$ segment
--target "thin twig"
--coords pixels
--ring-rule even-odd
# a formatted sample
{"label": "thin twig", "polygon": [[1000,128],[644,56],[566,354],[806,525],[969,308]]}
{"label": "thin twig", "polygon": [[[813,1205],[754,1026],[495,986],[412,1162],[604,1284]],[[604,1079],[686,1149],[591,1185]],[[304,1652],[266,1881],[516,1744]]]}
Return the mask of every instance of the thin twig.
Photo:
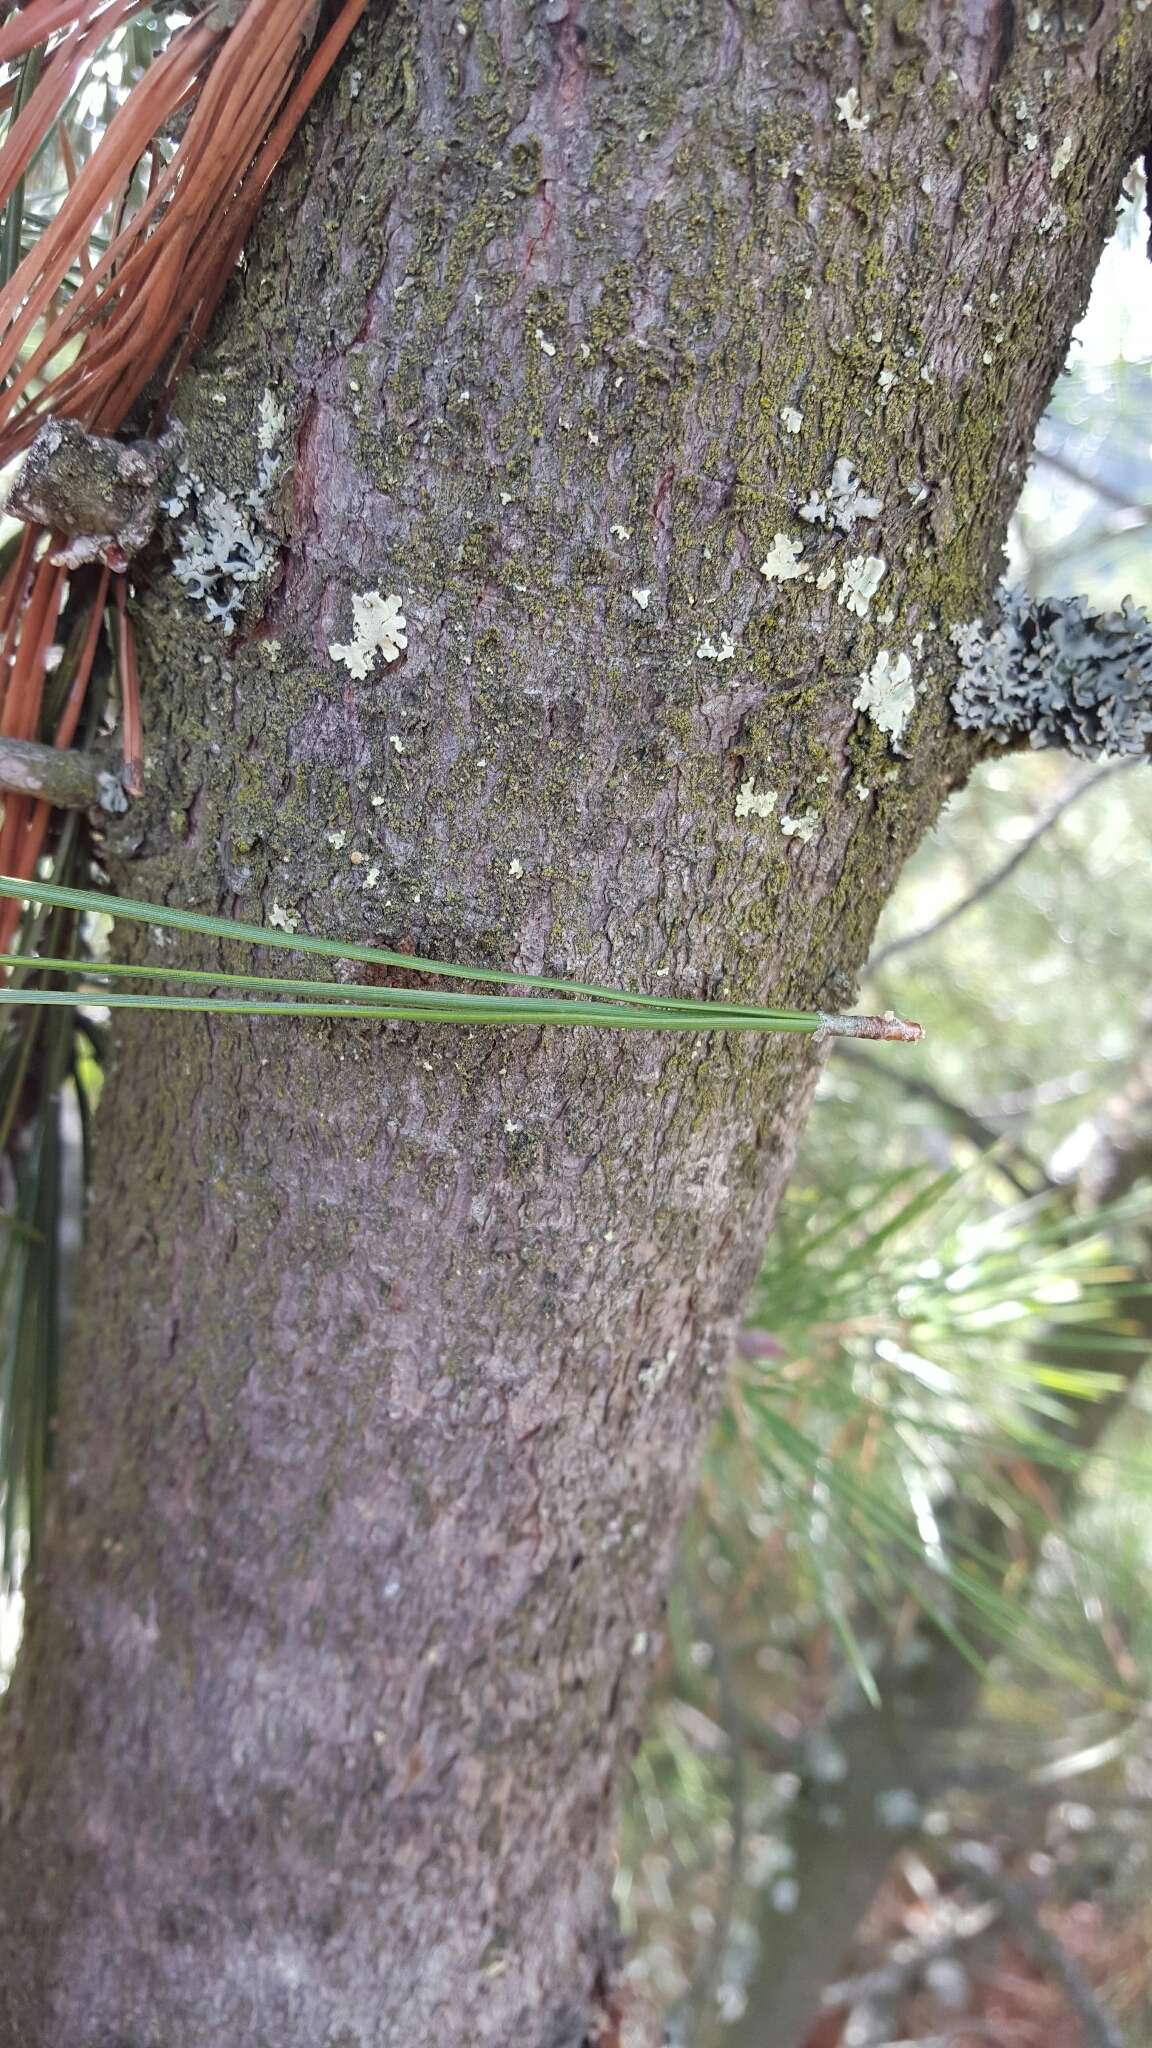
{"label": "thin twig", "polygon": [[1152,526],[1152,509],[1142,514],[1125,513],[1104,519],[1085,531],[1080,527],[1064,540],[1042,548],[1027,548],[1027,568],[1023,579],[1032,595],[1037,599],[1052,586],[1053,573],[1065,563],[1081,560],[1098,548],[1138,536]]}
{"label": "thin twig", "polygon": [[[868,1071],[870,1075],[894,1079],[907,1096],[925,1102],[937,1110],[943,1121],[969,1140],[981,1152],[1000,1151],[999,1167],[1013,1187],[1026,1199],[1041,1191],[1054,1189],[1057,1185],[1040,1161],[1024,1147],[1007,1137],[970,1108],[950,1097],[928,1080],[905,1072],[895,1074],[888,1064],[856,1046],[845,1042],[834,1047],[833,1058]],[[1018,1168],[1026,1169],[1026,1177]]]}
{"label": "thin twig", "polygon": [[889,942],[868,962],[867,973],[872,977],[893,957],[934,937],[984,900],[1007,880],[1073,805],[1108,779],[1139,765],[1137,757],[1108,762],[1063,790],[1042,814],[1029,834],[1002,863],[993,869],[966,895],[926,924]]}
{"label": "thin twig", "polygon": [[1064,1945],[1039,1921],[1036,1898],[1028,1886],[991,1872],[959,1852],[953,1864],[968,1886],[997,1901],[1006,1919],[1035,1960],[1053,1973],[1063,1986],[1069,2005],[1081,2023],[1085,2048],[1126,2048],[1124,2035],[1105,2010],[1094,1989]]}
{"label": "thin twig", "polygon": [[1152,519],[1152,506],[1136,498],[1132,494],[1085,470],[1066,454],[1037,446],[1035,453],[1038,460],[1077,485],[1092,493],[1108,504],[1137,514],[1144,520]]}
{"label": "thin twig", "polygon": [[113,587],[115,600],[117,660],[121,699],[121,730],[124,761],[124,787],[131,796],[140,797],[144,792],[143,735],[140,682],[133,627],[127,609],[126,577],[122,574],[117,576]]}
{"label": "thin twig", "polygon": [[114,768],[104,757],[68,748],[59,748],[28,740],[0,737],[0,790],[43,799],[62,809],[87,809],[102,805],[106,808],[124,808],[123,803],[107,802],[118,781]]}
{"label": "thin twig", "polygon": [[[1099,1092],[1104,1085],[1100,1071],[1082,1068],[1061,1076],[1055,1076],[1027,1087],[1005,1091],[997,1095],[979,1099],[973,1106],[975,1115],[990,1121],[1009,1121],[1033,1115],[1037,1109],[1056,1106]],[[1099,1060],[1098,1067],[1106,1070],[1124,1063],[1122,1059]]]}

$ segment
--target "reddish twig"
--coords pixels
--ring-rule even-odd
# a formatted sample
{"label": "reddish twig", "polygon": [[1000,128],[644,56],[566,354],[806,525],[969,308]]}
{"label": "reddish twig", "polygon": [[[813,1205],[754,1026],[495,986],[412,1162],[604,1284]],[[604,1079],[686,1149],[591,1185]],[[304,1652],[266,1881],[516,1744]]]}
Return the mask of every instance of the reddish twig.
{"label": "reddish twig", "polygon": [[122,573],[116,577],[114,590],[117,619],[117,645],[121,695],[121,715],[124,788],[130,795],[139,796],[144,793],[143,770],[143,737],[139,674],[133,629],[127,611],[126,577]]}

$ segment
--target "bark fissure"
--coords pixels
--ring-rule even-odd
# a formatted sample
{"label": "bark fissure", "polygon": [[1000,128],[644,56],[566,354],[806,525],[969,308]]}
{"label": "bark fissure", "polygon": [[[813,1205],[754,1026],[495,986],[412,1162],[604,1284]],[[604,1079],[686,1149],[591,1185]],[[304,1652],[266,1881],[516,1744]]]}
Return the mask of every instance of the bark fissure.
{"label": "bark fissure", "polygon": [[[640,3],[592,12],[473,0],[374,18],[272,198],[243,275],[180,406],[190,468],[239,500],[251,486],[262,393],[284,409],[290,461],[262,516],[280,531],[284,566],[231,647],[162,568],[141,600],[152,790],[122,828],[117,879],[138,892],[424,952],[639,986],[842,1008],[898,866],[974,756],[949,715],[950,626],[981,611],[1023,452],[1085,294],[1143,103],[1149,29],[1107,4],[1093,26],[998,48],[991,8],[879,6],[857,36],[836,6]],[[672,1549],[738,1308],[789,1169],[818,1057],[805,1045],[174,1020],[124,1028],[104,1104],[83,1310],[64,1380],[53,1518],[4,1730],[0,2011],[30,2048],[552,2044],[589,2039],[614,1963],[608,1904],[613,1804],[638,1723]],[[916,650],[917,706],[899,755],[851,703],[880,649]],[[408,649],[362,679],[328,657],[369,590],[403,600]],[[843,456],[884,510],[846,534],[796,518]],[[863,619],[836,598],[850,556],[884,556],[883,592]],[[758,570],[779,531],[802,540],[815,582],[767,583]],[[736,814],[747,781],[778,794],[776,817]],[[855,82],[870,125],[850,131],[833,104]],[[1014,105],[1029,94],[1046,143],[1025,149]],[[1069,127],[1079,148],[1058,188],[1049,161]]]}

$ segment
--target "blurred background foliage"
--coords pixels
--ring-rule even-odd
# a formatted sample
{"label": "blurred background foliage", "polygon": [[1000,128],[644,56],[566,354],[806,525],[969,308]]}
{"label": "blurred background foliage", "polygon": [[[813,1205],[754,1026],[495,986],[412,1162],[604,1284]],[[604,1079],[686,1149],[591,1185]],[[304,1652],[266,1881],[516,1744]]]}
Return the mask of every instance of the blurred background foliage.
{"label": "blurred background foliage", "polygon": [[[925,1022],[926,1044],[898,1063],[850,1046],[832,1054],[746,1328],[683,1551],[648,1737],[637,1759],[617,1891],[638,1987],[670,2015],[672,2040],[698,2048],[976,2048],[1109,2048],[1152,2040],[1152,1426],[1143,1372],[1152,1334],[1152,981],[1148,936],[1152,817],[1145,764],[1085,768],[1055,754],[1019,753],[988,761],[909,864],[877,935],[862,998]],[[1010,537],[1005,573],[1040,593],[1152,605],[1152,290],[1142,176],[1133,172],[1093,295],[1039,434]]]}

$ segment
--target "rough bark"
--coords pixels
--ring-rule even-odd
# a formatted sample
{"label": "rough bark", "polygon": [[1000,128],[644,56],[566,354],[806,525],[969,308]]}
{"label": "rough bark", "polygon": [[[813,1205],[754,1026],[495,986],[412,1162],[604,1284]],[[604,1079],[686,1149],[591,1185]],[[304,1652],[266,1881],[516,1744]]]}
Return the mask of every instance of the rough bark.
{"label": "rough bark", "polygon": [[[857,19],[831,0],[638,0],[613,7],[474,0],[376,10],[275,194],[230,305],[180,404],[191,468],[239,502],[253,483],[262,392],[286,409],[291,481],[276,509],[283,573],[230,645],[162,566],[142,601],[152,801],[134,808],[117,878],[143,895],[298,917],[301,927],[646,987],[841,1004],[898,867],[972,757],[948,713],[948,627],[979,611],[1033,427],[1079,311],[1143,115],[1152,26],[1114,1],[1028,32],[1008,5],[879,1]],[[26,2048],[400,2048],[578,2044],[609,2023],[612,1804],[636,1731],[674,1538],[736,1315],[788,1170],[816,1065],[802,1045],[174,1021],[124,1030],[103,1113],[82,1319],[64,1378],[55,1505],[5,1729],[0,2011]],[[803,580],[768,586],[756,568],[783,530],[816,569],[882,553],[889,571],[867,621]],[[860,675],[881,647],[915,654],[920,696],[903,755],[851,707]],[[327,652],[350,641],[351,596],[375,589],[404,599],[407,653],[359,680]],[[848,538],[796,521],[842,455],[885,508]],[[779,793],[775,819],[736,814],[746,782]],[[850,129],[833,104],[855,84],[870,125]],[[697,656],[731,632],[735,658]]]}

